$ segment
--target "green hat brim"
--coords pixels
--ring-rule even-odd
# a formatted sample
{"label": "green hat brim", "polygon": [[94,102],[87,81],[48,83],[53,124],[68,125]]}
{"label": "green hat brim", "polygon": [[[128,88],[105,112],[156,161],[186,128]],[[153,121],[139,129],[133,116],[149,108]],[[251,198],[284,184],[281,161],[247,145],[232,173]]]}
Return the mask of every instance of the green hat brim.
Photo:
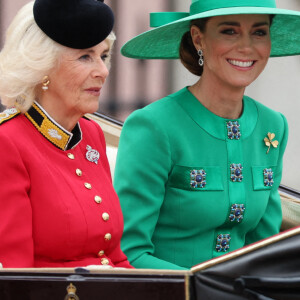
{"label": "green hat brim", "polygon": [[121,49],[122,55],[132,58],[147,59],[175,59],[179,58],[179,49],[181,38],[185,32],[189,31],[190,25],[190,21],[201,18],[206,18],[214,16],[246,14],[268,14],[275,15],[271,27],[271,43],[272,41],[271,57],[290,56],[300,54],[300,12],[283,9],[258,7],[233,7],[227,8],[216,9],[197,14],[192,15],[153,29],[143,33],[129,40]]}

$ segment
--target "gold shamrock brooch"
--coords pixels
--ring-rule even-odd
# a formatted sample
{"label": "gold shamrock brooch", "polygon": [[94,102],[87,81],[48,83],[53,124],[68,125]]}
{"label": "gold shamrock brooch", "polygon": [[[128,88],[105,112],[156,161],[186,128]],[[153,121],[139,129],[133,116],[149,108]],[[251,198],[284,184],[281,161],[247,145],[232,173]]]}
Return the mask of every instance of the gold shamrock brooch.
{"label": "gold shamrock brooch", "polygon": [[270,149],[271,145],[275,148],[277,148],[279,143],[277,140],[275,140],[273,142],[274,137],[275,139],[275,134],[270,132],[266,135],[269,137],[265,137],[264,140],[265,144],[268,148],[267,152],[265,153],[268,154]]}

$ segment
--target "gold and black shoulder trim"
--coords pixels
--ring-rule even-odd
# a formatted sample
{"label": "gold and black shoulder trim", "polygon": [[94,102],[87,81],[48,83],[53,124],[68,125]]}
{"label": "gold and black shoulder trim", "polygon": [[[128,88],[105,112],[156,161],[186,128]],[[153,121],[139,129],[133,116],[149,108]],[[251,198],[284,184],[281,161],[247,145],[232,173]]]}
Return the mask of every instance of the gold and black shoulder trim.
{"label": "gold and black shoulder trim", "polygon": [[12,119],[17,116],[21,113],[18,109],[14,108],[10,108],[8,109],[7,109],[0,113],[0,125]]}

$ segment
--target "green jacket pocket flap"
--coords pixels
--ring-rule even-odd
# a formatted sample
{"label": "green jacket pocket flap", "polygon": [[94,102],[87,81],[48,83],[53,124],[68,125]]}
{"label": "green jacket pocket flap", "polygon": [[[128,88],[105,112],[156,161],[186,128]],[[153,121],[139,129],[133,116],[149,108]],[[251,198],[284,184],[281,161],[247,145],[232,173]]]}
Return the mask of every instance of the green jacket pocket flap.
{"label": "green jacket pocket flap", "polygon": [[253,166],[252,169],[253,185],[253,189],[256,190],[267,190],[271,189],[274,183],[274,175],[276,168],[276,166]]}
{"label": "green jacket pocket flap", "polygon": [[217,166],[211,166],[207,167],[203,166],[199,167],[193,167],[181,166],[175,165],[170,175],[168,183],[169,187],[192,191],[213,191],[224,190],[224,187],[221,172],[221,168]]}

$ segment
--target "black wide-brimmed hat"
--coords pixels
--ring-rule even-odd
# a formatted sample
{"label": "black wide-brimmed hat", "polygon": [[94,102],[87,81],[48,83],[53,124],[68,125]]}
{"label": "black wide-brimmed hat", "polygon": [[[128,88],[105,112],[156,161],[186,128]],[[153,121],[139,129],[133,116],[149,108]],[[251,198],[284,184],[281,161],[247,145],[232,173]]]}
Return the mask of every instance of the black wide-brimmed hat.
{"label": "black wide-brimmed hat", "polygon": [[98,0],[35,0],[33,11],[34,17],[37,24],[46,35],[58,43],[71,48],[82,49],[93,47],[105,39],[113,29],[114,19],[113,13],[109,6]]}

